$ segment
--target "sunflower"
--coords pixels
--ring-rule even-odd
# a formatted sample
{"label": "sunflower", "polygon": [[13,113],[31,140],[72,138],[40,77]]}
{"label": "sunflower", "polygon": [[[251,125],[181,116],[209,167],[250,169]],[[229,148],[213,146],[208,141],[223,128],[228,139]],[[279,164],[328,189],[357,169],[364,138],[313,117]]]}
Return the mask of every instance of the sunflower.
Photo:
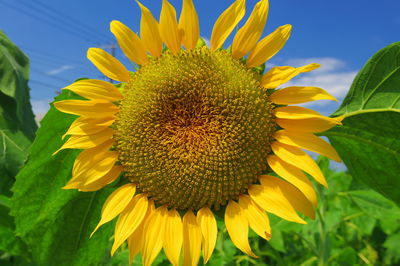
{"label": "sunflower", "polygon": [[175,9],[167,0],[163,0],[159,23],[144,5],[138,2],[141,10],[140,37],[119,21],[112,21],[110,27],[125,55],[137,65],[135,72],[130,72],[116,59],[99,48],[89,48],[87,57],[100,71],[111,79],[121,82],[118,86],[105,81],[92,79],[80,80],[65,88],[87,99],[58,101],[53,104],[60,111],[78,116],[64,136],[70,136],[60,149],[83,149],[73,164],[72,178],[64,188],[94,191],[109,185],[118,187],[105,201],[97,228],[117,217],[112,254],[127,240],[131,261],[140,252],[144,265],[150,265],[162,248],[172,265],[179,265],[182,256],[183,265],[197,265],[201,252],[205,264],[211,258],[217,239],[217,226],[215,214],[223,216],[229,236],[238,249],[255,258],[248,241],[249,227],[262,238],[269,240],[272,235],[267,212],[292,222],[307,223],[298,212],[313,219],[317,203],[316,194],[306,172],[324,187],[328,185],[318,166],[303,148],[340,162],[337,152],[326,142],[313,134],[340,124],[340,119],[325,117],[317,112],[298,106],[287,106],[321,99],[336,100],[330,94],[318,87],[295,87],[277,88],[299,74],[317,69],[319,64],[310,64],[302,67],[280,66],[271,68],[264,74],[263,65],[283,47],[291,32],[291,25],[283,25],[259,41],[267,18],[269,6],[267,0],[261,0],[256,4],[247,21],[236,33],[229,49],[223,49],[223,44],[245,14],[245,0],[237,0],[220,15],[213,28],[209,46],[200,38],[198,17],[192,0],[184,0],[180,17],[177,22]]}

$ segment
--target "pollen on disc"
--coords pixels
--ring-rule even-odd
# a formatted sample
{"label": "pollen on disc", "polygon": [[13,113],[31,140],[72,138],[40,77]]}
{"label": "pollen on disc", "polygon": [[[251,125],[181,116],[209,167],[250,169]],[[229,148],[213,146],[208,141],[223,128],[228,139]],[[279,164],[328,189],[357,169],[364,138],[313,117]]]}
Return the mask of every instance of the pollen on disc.
{"label": "pollen on disc", "polygon": [[131,80],[124,88],[124,96],[115,126],[116,132],[116,147],[120,155],[119,159],[124,168],[125,176],[137,185],[140,191],[147,194],[157,203],[180,209],[198,209],[205,206],[216,208],[246,192],[249,186],[257,181],[257,175],[267,168],[266,159],[269,152],[273,134],[276,130],[271,104],[266,90],[260,87],[260,75],[244,66],[240,61],[233,59],[229,53],[223,50],[211,51],[206,47],[187,51],[182,50],[178,55],[166,52],[160,58],[154,59],[134,73]]}

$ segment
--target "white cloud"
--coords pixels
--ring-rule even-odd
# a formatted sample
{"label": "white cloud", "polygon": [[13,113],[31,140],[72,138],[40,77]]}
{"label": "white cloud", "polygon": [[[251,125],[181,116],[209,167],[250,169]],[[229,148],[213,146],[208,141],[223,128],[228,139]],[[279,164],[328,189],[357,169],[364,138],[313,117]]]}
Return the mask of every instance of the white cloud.
{"label": "white cloud", "polygon": [[[327,57],[322,58],[311,58],[293,59],[286,62],[286,65],[297,66],[295,67],[306,65],[310,63],[316,63],[321,64],[321,68],[307,73],[303,73],[286,84],[284,86],[310,86],[321,87],[338,99],[341,100],[345,97],[350,87],[352,82],[358,71],[350,70],[344,61],[335,58]],[[308,103],[305,105],[319,105],[326,104],[322,101],[318,101],[314,102]]]}
{"label": "white cloud", "polygon": [[50,76],[59,74],[67,70],[74,69],[75,67],[71,65],[64,65],[59,67],[58,67],[54,69],[52,69],[46,72],[47,75],[51,75]]}
{"label": "white cloud", "polygon": [[41,100],[36,100],[32,99],[31,101],[33,112],[35,115],[35,119],[38,124],[40,121],[44,116],[50,108],[50,102],[53,100],[49,99]]}

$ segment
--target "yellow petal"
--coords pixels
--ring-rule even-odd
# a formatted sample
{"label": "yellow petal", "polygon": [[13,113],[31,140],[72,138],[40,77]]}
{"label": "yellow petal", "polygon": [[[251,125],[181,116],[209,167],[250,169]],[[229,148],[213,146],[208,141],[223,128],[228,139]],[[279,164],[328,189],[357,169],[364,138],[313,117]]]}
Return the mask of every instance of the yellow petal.
{"label": "yellow petal", "polygon": [[215,23],[213,28],[210,42],[211,46],[211,50],[215,50],[221,47],[232,31],[243,17],[245,13],[245,0],[237,0],[221,14]]}
{"label": "yellow petal", "polygon": [[262,77],[261,86],[265,87],[266,88],[276,88],[283,84],[287,82],[294,77],[301,73],[308,72],[318,68],[321,65],[313,63],[302,67],[297,68],[289,66],[287,66],[275,67],[271,69]]}
{"label": "yellow petal", "polygon": [[95,118],[102,118],[109,117],[113,115],[119,111],[118,107],[108,101],[102,100],[92,100],[88,101],[82,100],[61,100],[63,101],[54,102],[53,104],[59,111],[70,114],[88,117]]}
{"label": "yellow petal", "polygon": [[191,210],[188,210],[183,218],[183,265],[189,265],[193,266],[197,265],[200,257],[201,246],[202,234],[200,227],[198,224],[195,216]]}
{"label": "yellow petal", "polygon": [[114,80],[124,82],[128,82],[130,79],[130,75],[127,69],[114,57],[103,50],[99,48],[90,48],[87,53],[87,57],[99,70],[101,72],[108,77]]}
{"label": "yellow petal", "polygon": [[57,154],[60,151],[64,149],[89,149],[97,146],[111,139],[114,133],[113,129],[107,128],[106,129],[98,133],[92,135],[78,136],[71,136],[57,151],[53,153],[53,155]]}
{"label": "yellow petal", "polygon": [[118,159],[118,152],[114,151],[109,151],[107,156],[108,157],[103,160],[98,162],[96,166],[91,168],[91,169],[86,171],[83,175],[84,176],[86,181],[82,183],[84,184],[82,185],[87,185],[91,184],[95,182],[107,174],[112,168],[115,164]]}
{"label": "yellow petal", "polygon": [[107,151],[101,153],[101,157],[99,156],[97,160],[91,161],[90,167],[86,167],[77,169],[78,174],[73,176],[71,180],[68,185],[72,183],[77,182],[84,185],[88,185],[95,182],[99,179],[107,174],[111,170],[118,158],[118,152],[114,151]]}
{"label": "yellow petal", "polygon": [[158,58],[161,54],[162,50],[162,41],[160,36],[159,27],[158,23],[151,13],[148,8],[147,8],[138,1],[137,2],[141,10],[140,34],[143,43],[147,51],[153,56]]}
{"label": "yellow petal", "polygon": [[111,147],[113,143],[113,140],[109,140],[93,148],[82,151],[75,160],[74,163],[72,171],[72,176],[78,176],[96,164],[100,160],[104,159],[105,155],[107,155],[106,153]]}
{"label": "yellow petal", "polygon": [[124,210],[132,199],[134,195],[137,187],[133,184],[129,183],[119,188],[112,193],[107,199],[102,208],[102,212],[100,221],[92,233],[90,238],[98,228],[102,225],[112,220]]}
{"label": "yellow petal", "polygon": [[325,118],[321,116],[322,117],[312,117],[304,119],[285,119],[277,118],[275,122],[281,127],[288,130],[303,132],[312,132],[314,133],[323,132],[337,125],[341,125],[339,124],[341,123],[331,118]]}
{"label": "yellow petal", "polygon": [[122,94],[119,91],[114,85],[108,82],[100,80],[90,79],[83,80],[77,81],[70,85],[62,89],[67,89],[79,95],[88,99],[94,100],[99,99],[113,102],[119,100],[123,98]]}
{"label": "yellow petal", "polygon": [[117,40],[119,45],[126,56],[131,60],[136,63],[140,65],[145,65],[148,61],[146,50],[143,44],[141,39],[128,27],[122,23],[115,20],[111,22],[110,27],[111,32],[113,33]]}
{"label": "yellow petal", "polygon": [[273,151],[279,158],[287,163],[292,165],[306,172],[312,176],[315,180],[321,184],[326,187],[328,186],[326,181],[320,169],[313,159],[310,156],[300,149],[295,147],[280,143],[274,141],[271,145]]}
{"label": "yellow petal", "polygon": [[67,135],[90,135],[95,134],[105,129],[111,125],[112,125],[115,120],[115,117],[100,118],[96,118],[78,117],[71,125],[68,130],[62,137],[63,140]]}
{"label": "yellow petal", "polygon": [[264,38],[259,42],[257,44],[254,48],[250,53],[247,59],[246,66],[250,68],[253,67],[258,66],[264,63],[274,56],[278,52],[280,51],[290,36],[292,27],[291,25],[286,25],[279,27],[272,33]]}
{"label": "yellow petal", "polygon": [[196,10],[193,4],[192,0],[183,0],[183,4],[181,13],[179,21],[179,28],[182,33],[182,42],[187,50],[191,50],[195,48],[200,36],[200,31],[198,17]]}
{"label": "yellow petal", "polygon": [[267,159],[268,164],[275,173],[298,188],[307,198],[313,205],[314,207],[317,206],[317,197],[312,184],[302,171],[296,167],[285,162],[275,155],[269,155]]}
{"label": "yellow petal", "polygon": [[318,137],[311,133],[303,132],[296,132],[284,130],[278,130],[274,135],[274,137],[278,142],[315,152],[338,162],[341,162],[341,160],[334,148],[331,145],[321,138]]}
{"label": "yellow petal", "polygon": [[238,31],[233,40],[232,47],[232,57],[238,59],[242,57],[255,47],[262,33],[267,19],[269,7],[268,0],[260,0],[255,6],[252,12],[244,26]]}
{"label": "yellow petal", "polygon": [[203,259],[205,265],[210,258],[212,254],[216,244],[217,236],[217,225],[216,220],[211,210],[207,207],[204,207],[198,211],[197,216],[197,222],[201,229],[202,233],[202,245]]}
{"label": "yellow petal", "polygon": [[166,219],[164,239],[163,245],[165,253],[170,262],[175,266],[179,265],[180,252],[182,247],[183,237],[183,229],[182,220],[179,213],[176,209],[171,209],[173,210],[168,211]]}
{"label": "yellow petal", "polygon": [[159,27],[160,35],[162,40],[171,51],[176,54],[180,51],[181,45],[180,35],[178,29],[178,25],[176,19],[176,13],[175,9],[167,0],[163,0],[162,9],[160,15],[160,22]]}
{"label": "yellow petal", "polygon": [[147,211],[148,205],[148,200],[146,194],[139,194],[132,198],[130,202],[119,216],[117,223],[115,228],[114,241],[111,252],[112,256],[118,248],[137,228],[142,222],[144,218]]}
{"label": "yellow petal", "polygon": [[113,182],[119,177],[122,171],[122,166],[117,165],[119,166],[114,166],[107,174],[99,178],[93,182],[89,184],[80,184],[75,188],[78,188],[80,192],[81,191],[87,192],[90,191],[96,191]]}
{"label": "yellow petal", "polygon": [[231,200],[230,200],[226,208],[225,215],[225,219],[224,217],[226,227],[229,235],[232,241],[238,249],[250,256],[257,258],[257,257],[252,251],[248,241],[248,226],[249,226],[247,218],[239,204]]}
{"label": "yellow petal", "polygon": [[275,115],[277,118],[276,120],[277,124],[283,128],[290,130],[306,132],[320,132],[325,131],[337,125],[341,124],[338,119],[326,117],[317,112],[303,107],[297,106],[287,106],[285,107],[279,107],[274,110]]}
{"label": "yellow petal", "polygon": [[328,118],[323,116],[319,113],[313,110],[306,108],[298,106],[285,106],[283,107],[279,107],[274,109],[274,113],[276,117],[280,118],[291,119],[300,119],[316,117],[321,117]]}
{"label": "yellow petal", "polygon": [[142,261],[144,266],[150,266],[160,251],[163,245],[163,238],[159,236],[164,235],[165,225],[166,218],[168,210],[164,205],[155,210],[146,222],[144,226],[144,236],[141,249],[142,255]]}
{"label": "yellow petal", "polygon": [[304,194],[294,186],[287,182],[278,178],[271,176],[267,175],[263,175],[259,176],[259,180],[262,185],[266,187],[270,190],[273,189],[276,191],[280,191],[281,195],[286,198],[291,205],[298,211],[304,214],[313,220],[315,217],[315,213],[314,208],[310,201],[306,198]]}
{"label": "yellow petal", "polygon": [[252,200],[261,208],[268,212],[272,213],[286,220],[298,223],[307,224],[297,213],[293,207],[287,199],[282,193],[276,186],[270,187],[259,185],[251,185],[248,190]]}
{"label": "yellow petal", "polygon": [[249,224],[253,231],[263,238],[267,240],[271,240],[271,229],[268,217],[264,211],[260,209],[254,201],[247,195],[241,195],[239,198],[239,204],[244,214],[247,218]]}
{"label": "yellow petal", "polygon": [[129,264],[130,266],[132,262],[136,255],[140,252],[142,244],[144,237],[144,226],[149,218],[153,213],[155,210],[154,202],[150,199],[148,203],[148,208],[145,216],[142,222],[137,228],[131,235],[128,239],[128,246],[130,254],[129,257]]}
{"label": "yellow petal", "polygon": [[332,100],[336,101],[338,100],[321,88],[315,87],[288,87],[276,91],[270,96],[270,100],[274,103],[284,105],[297,104],[302,103],[319,100]]}

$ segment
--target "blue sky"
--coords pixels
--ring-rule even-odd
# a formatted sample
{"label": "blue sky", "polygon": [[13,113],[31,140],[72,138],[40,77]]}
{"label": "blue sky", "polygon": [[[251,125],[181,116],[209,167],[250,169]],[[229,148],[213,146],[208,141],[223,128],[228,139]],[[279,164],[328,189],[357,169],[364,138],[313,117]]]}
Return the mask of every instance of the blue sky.
{"label": "blue sky", "polygon": [[[354,0],[346,1],[342,0],[332,1],[310,0],[299,1],[291,0],[270,0],[270,11],[264,35],[268,34],[280,25],[293,24],[292,35],[284,49],[269,62],[267,66],[292,64],[296,66],[311,62],[321,63],[323,67],[314,73],[300,77],[289,84],[318,86],[324,88],[339,98],[344,96],[357,72],[371,55],[388,44],[399,40],[400,17],[398,13],[400,6],[400,0],[382,0],[378,1]],[[79,77],[102,78],[101,74],[96,70],[86,58],[86,50],[90,47],[103,47],[107,50],[115,42],[109,30],[109,22],[114,19],[119,20],[131,27],[136,33],[139,29],[140,12],[136,3],[132,0],[105,1],[101,0],[54,0],[50,1],[38,0],[0,0],[0,28],[31,58],[31,93],[34,110],[40,117],[47,109],[48,104],[59,90]],[[230,5],[233,1],[211,0],[193,0],[200,16],[201,36],[210,37],[213,24],[221,12]],[[330,113],[338,107],[337,103],[316,102],[313,107],[326,114]],[[142,3],[149,7],[157,19],[161,6],[161,0],[143,0]],[[247,16],[257,1],[247,0]],[[181,0],[170,0],[180,14]],[[116,57],[128,65],[122,53],[117,49]]]}

